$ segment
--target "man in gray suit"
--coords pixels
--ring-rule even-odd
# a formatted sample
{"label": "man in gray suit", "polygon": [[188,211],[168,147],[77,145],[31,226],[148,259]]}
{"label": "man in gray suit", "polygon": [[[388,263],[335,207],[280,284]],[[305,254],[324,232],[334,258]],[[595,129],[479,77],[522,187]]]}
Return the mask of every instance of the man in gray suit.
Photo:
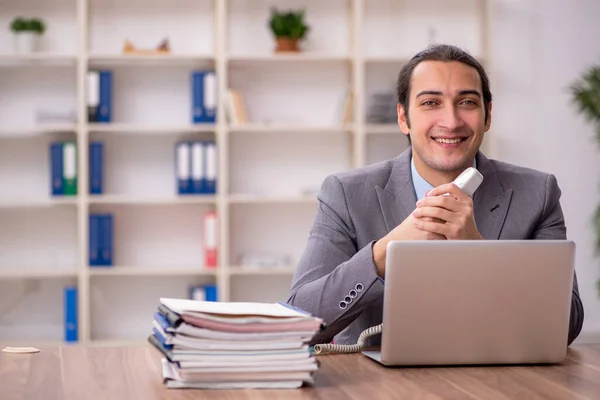
{"label": "man in gray suit", "polygon": [[[488,159],[479,149],[484,135],[491,125],[492,97],[487,76],[481,65],[472,57],[454,46],[435,45],[416,55],[400,71],[397,84],[398,105],[397,110],[399,128],[409,137],[410,147],[395,159],[326,177],[318,196],[319,206],[305,249],[295,272],[288,302],[323,319],[328,327],[313,339],[312,343],[354,344],[363,331],[382,322],[386,245],[392,240],[457,240],[566,239],[566,228],[559,200],[561,192],[553,175]],[[474,165],[485,178],[472,199],[451,183],[463,170]],[[575,275],[573,290],[568,345],[580,334],[584,313]],[[367,345],[380,345],[380,334],[367,339]]]}

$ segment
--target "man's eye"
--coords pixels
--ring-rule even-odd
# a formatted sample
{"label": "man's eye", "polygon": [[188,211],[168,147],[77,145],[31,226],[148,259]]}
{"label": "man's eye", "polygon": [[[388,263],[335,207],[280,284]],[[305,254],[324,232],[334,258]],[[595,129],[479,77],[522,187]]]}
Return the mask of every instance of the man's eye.
{"label": "man's eye", "polygon": [[424,101],[422,104],[422,105],[427,106],[432,106],[436,104],[434,101]]}
{"label": "man's eye", "polygon": [[477,104],[478,103],[472,100],[467,100],[469,99],[465,100],[464,99],[463,104],[465,104],[471,106],[476,106]]}

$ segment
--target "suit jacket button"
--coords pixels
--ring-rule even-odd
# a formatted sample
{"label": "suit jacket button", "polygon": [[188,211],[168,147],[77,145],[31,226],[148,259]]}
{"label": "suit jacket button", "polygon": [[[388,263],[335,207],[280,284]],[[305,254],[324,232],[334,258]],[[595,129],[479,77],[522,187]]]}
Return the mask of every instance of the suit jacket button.
{"label": "suit jacket button", "polygon": [[357,291],[353,289],[353,291],[352,289],[349,293],[349,296],[352,298],[356,298],[357,296]]}
{"label": "suit jacket button", "polygon": [[359,284],[356,284],[355,288],[357,292],[362,292],[364,289],[364,287],[362,283],[357,283]]}
{"label": "suit jacket button", "polygon": [[342,300],[339,304],[339,307],[342,309],[346,309],[347,307],[347,303],[343,301]]}

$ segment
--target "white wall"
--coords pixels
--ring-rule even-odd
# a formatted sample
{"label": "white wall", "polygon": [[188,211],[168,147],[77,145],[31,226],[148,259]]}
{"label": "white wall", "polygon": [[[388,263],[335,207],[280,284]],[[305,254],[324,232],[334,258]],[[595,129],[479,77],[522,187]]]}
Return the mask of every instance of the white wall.
{"label": "white wall", "polygon": [[595,283],[600,277],[600,258],[595,257],[593,244],[594,238],[591,222],[593,213],[600,200],[600,147],[595,145],[593,127],[580,116],[570,101],[569,86],[588,65],[600,62],[600,25],[596,19],[600,14],[600,3],[596,0],[573,0],[568,2],[556,0],[495,0],[493,28],[493,53],[495,68],[494,92],[495,96],[493,129],[497,145],[497,158],[556,174],[562,193],[562,204],[566,220],[569,239],[575,240],[577,247],[576,268],[586,315],[580,341],[600,340],[600,296],[595,288]]}

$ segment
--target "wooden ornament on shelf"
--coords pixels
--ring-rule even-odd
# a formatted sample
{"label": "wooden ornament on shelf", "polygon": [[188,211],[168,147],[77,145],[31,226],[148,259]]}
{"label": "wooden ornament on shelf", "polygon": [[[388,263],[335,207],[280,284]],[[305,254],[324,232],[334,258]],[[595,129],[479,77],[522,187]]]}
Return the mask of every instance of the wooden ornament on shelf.
{"label": "wooden ornament on shelf", "polygon": [[169,54],[171,50],[168,38],[164,38],[155,49],[140,49],[136,48],[130,40],[125,40],[123,47],[123,54],[142,55],[158,55]]}

